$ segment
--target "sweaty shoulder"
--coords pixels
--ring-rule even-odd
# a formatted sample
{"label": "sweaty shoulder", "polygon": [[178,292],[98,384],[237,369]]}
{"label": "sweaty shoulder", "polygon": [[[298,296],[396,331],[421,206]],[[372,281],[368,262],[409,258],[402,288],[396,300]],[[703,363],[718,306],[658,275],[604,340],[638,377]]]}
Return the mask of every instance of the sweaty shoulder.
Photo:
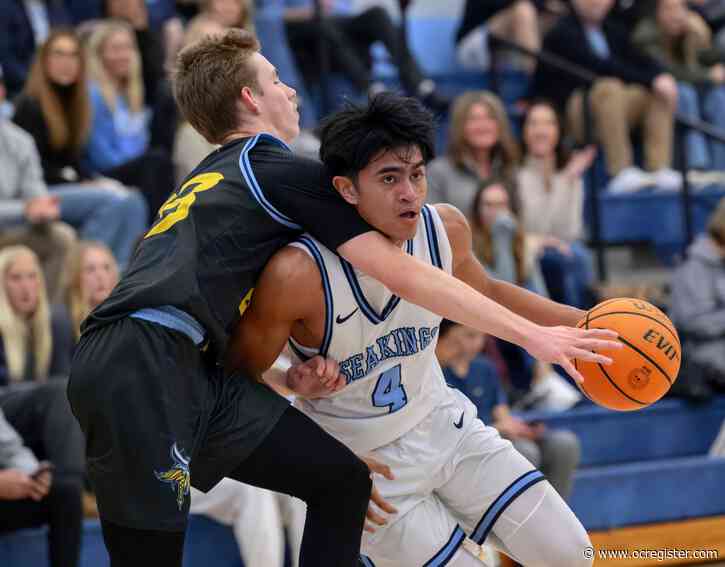
{"label": "sweaty shoulder", "polygon": [[464,238],[470,238],[471,229],[467,219],[463,213],[452,205],[443,203],[434,205],[434,206],[444,224],[447,234],[452,243],[457,240]]}

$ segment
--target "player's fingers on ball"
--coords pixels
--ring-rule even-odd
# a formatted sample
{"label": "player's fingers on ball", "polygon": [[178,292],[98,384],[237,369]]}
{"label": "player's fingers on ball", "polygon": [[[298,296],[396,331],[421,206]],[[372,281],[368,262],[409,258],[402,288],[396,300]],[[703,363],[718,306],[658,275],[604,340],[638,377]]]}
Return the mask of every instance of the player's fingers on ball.
{"label": "player's fingers on ball", "polygon": [[326,364],[326,374],[328,383],[333,383],[340,377],[339,365],[336,360],[331,359],[327,359]]}
{"label": "player's fingers on ball", "polygon": [[365,522],[364,529],[365,532],[371,533],[375,533],[376,531],[374,527],[370,524],[367,522]]}
{"label": "player's fingers on ball", "polygon": [[608,365],[612,364],[613,360],[609,357],[605,355],[599,353],[577,348],[570,350],[569,357],[588,362],[598,363]]}
{"label": "player's fingers on ball", "polygon": [[583,330],[587,338],[609,340],[615,340],[619,337],[619,333],[613,330],[609,329],[605,329],[598,328],[594,329]]}
{"label": "player's fingers on ball", "polygon": [[623,348],[623,343],[617,340],[608,340],[587,338],[578,341],[577,346],[591,350],[597,349],[598,350],[617,350]]}
{"label": "player's fingers on ball", "polygon": [[315,374],[319,377],[323,377],[325,373],[326,361],[323,357],[319,355],[312,358],[309,363],[313,370]]}
{"label": "player's fingers on ball", "polygon": [[571,362],[567,357],[562,357],[559,362],[560,365],[575,382],[579,384],[583,384],[584,382],[583,376],[578,372]]}

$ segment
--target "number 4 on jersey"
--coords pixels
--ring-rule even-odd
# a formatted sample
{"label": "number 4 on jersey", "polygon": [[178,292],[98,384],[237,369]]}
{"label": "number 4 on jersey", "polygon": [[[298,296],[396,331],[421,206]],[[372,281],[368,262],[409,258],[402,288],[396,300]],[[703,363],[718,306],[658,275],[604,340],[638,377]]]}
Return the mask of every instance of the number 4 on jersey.
{"label": "number 4 on jersey", "polygon": [[407,395],[404,387],[401,382],[401,365],[398,365],[381,374],[375,387],[372,398],[373,405],[376,407],[389,407],[389,414],[397,411],[407,404]]}

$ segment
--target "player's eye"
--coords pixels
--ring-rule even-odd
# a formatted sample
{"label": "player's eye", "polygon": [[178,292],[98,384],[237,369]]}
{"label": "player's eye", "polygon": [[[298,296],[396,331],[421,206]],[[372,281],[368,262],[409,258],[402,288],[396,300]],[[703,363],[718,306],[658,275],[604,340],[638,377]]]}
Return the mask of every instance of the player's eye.
{"label": "player's eye", "polygon": [[383,183],[387,185],[391,185],[397,182],[396,177],[392,175],[387,175],[382,178]]}
{"label": "player's eye", "polygon": [[416,182],[422,180],[424,176],[424,174],[422,171],[418,170],[418,171],[413,172],[411,176],[411,179]]}

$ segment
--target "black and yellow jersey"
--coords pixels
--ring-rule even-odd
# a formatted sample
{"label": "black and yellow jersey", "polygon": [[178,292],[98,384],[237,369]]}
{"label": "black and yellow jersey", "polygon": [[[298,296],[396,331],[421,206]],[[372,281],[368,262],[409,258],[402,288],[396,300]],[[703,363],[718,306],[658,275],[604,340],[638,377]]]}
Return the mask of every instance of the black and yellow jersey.
{"label": "black and yellow jersey", "polygon": [[203,325],[216,355],[222,355],[230,332],[251,298],[256,281],[269,258],[279,249],[303,231],[308,231],[332,250],[349,240],[372,229],[335,191],[322,163],[294,155],[284,142],[268,134],[232,141],[207,156],[162,206],[155,222],[138,247],[127,271],[108,299],[96,308],[84,323],[83,333],[114,321],[142,308],[170,305],[185,311]]}

